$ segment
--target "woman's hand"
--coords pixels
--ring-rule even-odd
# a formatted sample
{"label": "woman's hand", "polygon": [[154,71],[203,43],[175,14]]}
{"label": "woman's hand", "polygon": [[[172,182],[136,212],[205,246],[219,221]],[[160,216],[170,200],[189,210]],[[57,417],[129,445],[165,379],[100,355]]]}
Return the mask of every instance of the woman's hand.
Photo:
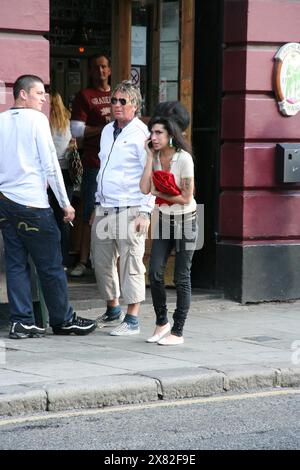
{"label": "woman's hand", "polygon": [[151,143],[151,138],[147,138],[144,145],[145,151],[146,149],[147,156],[153,158],[154,153],[153,148],[151,145],[152,141]]}
{"label": "woman's hand", "polygon": [[77,145],[76,140],[76,139],[72,137],[69,142],[68,147],[69,150],[71,150]]}

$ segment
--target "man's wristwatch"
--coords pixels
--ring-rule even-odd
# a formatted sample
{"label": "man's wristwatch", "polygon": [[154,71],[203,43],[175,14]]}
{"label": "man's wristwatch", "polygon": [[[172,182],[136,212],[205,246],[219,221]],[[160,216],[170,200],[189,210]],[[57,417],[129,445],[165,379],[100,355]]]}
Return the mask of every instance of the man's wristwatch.
{"label": "man's wristwatch", "polygon": [[139,217],[149,220],[151,219],[151,214],[148,212],[144,211],[140,211],[138,215]]}

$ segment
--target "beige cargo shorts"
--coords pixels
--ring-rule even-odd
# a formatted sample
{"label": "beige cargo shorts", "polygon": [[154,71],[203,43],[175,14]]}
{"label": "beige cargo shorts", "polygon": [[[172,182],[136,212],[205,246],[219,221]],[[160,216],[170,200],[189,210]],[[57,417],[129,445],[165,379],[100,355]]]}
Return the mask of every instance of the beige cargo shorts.
{"label": "beige cargo shorts", "polygon": [[145,267],[143,262],[143,258],[145,249],[145,236],[139,234],[135,229],[135,220],[139,211],[139,207],[121,208],[117,209],[113,208],[103,208],[99,206],[96,209],[96,215],[92,226],[91,239],[91,258],[101,298],[107,301],[119,298],[121,290],[124,301],[127,305],[142,302],[145,298]]}

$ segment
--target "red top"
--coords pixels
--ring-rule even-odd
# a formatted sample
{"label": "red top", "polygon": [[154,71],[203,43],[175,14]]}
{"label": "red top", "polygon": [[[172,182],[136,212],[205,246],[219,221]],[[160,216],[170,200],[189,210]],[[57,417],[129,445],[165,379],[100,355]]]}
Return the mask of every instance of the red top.
{"label": "red top", "polygon": [[[72,111],[71,120],[81,121],[90,126],[98,126],[102,128],[110,121],[111,114],[110,101],[111,91],[102,91],[92,88],[87,88],[78,92],[74,99],[72,106]],[[98,158],[100,140],[100,136],[93,136],[95,137],[85,138],[83,142],[83,152],[84,150],[83,166],[90,168],[99,168],[100,164],[99,157]]]}

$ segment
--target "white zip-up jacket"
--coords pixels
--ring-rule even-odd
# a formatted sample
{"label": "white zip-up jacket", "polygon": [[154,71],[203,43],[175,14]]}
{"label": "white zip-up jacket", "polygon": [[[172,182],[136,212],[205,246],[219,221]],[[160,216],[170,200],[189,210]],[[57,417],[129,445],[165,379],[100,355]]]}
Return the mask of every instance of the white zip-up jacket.
{"label": "white zip-up jacket", "polygon": [[140,211],[144,211],[149,213],[153,210],[155,199],[151,194],[145,195],[141,193],[139,185],[143,172],[146,161],[146,152],[144,148],[145,141],[149,134],[147,127],[141,120],[136,117],[125,126],[115,140],[113,135],[114,129],[114,121],[105,126],[101,135],[99,156],[100,160],[100,169],[97,178],[97,191],[95,195],[96,200],[102,207],[115,207],[138,206]]}

